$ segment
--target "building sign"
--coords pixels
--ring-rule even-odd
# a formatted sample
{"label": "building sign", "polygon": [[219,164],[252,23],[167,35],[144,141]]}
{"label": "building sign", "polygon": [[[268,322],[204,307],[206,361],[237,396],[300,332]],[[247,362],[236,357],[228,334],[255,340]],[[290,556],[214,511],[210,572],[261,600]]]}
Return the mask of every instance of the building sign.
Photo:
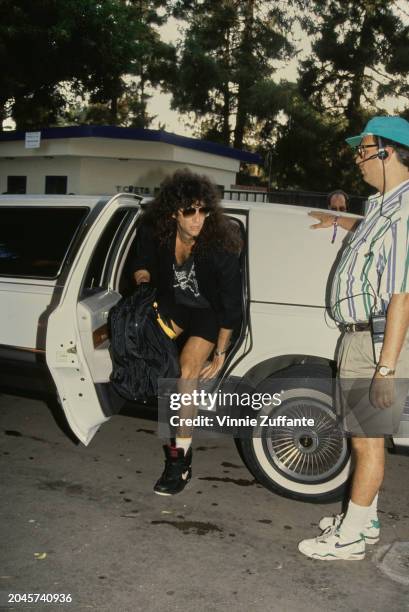
{"label": "building sign", "polygon": [[25,148],[29,149],[38,148],[40,147],[41,139],[41,134],[40,130],[35,132],[26,132],[25,135]]}

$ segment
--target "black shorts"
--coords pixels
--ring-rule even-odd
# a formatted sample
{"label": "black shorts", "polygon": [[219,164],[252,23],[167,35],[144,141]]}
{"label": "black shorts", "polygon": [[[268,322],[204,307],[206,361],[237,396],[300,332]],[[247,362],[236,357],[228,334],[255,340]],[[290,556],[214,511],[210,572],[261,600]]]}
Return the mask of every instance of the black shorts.
{"label": "black shorts", "polygon": [[219,332],[219,326],[215,312],[211,309],[207,308],[194,308],[175,303],[169,296],[158,296],[157,300],[159,313],[167,319],[171,319],[175,324],[186,332],[189,337],[194,336],[200,337],[216,345]]}

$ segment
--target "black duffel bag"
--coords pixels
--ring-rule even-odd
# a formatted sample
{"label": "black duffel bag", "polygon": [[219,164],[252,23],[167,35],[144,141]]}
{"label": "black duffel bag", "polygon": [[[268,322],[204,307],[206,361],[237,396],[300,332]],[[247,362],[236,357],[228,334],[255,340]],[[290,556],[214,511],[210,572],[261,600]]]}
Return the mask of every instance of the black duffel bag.
{"label": "black duffel bag", "polygon": [[156,291],[150,284],[142,283],[136,289],[132,296],[121,299],[109,312],[108,323],[110,338],[110,352],[113,368],[110,378],[113,387],[117,393],[127,400],[136,401],[148,401],[158,395],[158,378],[178,378],[180,373],[178,354],[176,345],[166,334],[158,323],[157,318],[158,314],[154,304]]}

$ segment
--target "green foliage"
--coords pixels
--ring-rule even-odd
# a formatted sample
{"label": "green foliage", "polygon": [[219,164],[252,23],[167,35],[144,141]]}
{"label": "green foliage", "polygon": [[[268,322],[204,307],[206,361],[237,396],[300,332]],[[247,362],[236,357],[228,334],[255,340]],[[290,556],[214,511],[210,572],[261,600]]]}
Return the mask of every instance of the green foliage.
{"label": "green foliage", "polygon": [[216,2],[209,0],[181,0],[174,4],[174,15],[186,22],[187,26],[185,37],[180,47],[177,80],[169,87],[173,95],[172,107],[182,112],[191,112],[203,126],[202,133],[211,134],[219,141],[241,148],[254,111],[251,94],[252,88],[258,83],[270,78],[274,70],[274,61],[289,58],[293,52],[293,47],[287,37],[292,21],[288,16],[288,10],[282,10],[280,2],[271,0],[262,2],[258,0],[220,0]]}
{"label": "green foliage", "polygon": [[122,96],[131,94],[132,90],[125,79],[125,75],[134,75],[138,84],[137,98],[141,105],[139,116],[148,120],[144,90],[147,84],[159,84],[169,70],[169,66],[164,67],[163,63],[172,64],[173,48],[161,41],[157,32],[152,26],[161,24],[165,18],[158,16],[157,10],[166,3],[162,0],[136,1],[121,0],[41,0],[2,0],[0,7],[0,118],[4,118],[8,108],[20,129],[54,124],[61,119],[66,104],[65,85],[75,94],[83,97],[89,95],[91,104],[107,105],[109,123],[117,123],[118,103]]}
{"label": "green foliage", "polygon": [[[116,106],[116,118],[115,125],[122,127],[146,128],[157,117],[147,114],[147,105],[149,96],[145,94],[144,98],[140,99],[137,89],[135,85],[129,85],[125,93],[118,100]],[[86,104],[78,104],[69,105],[67,109],[58,117],[58,123],[62,125],[106,125],[110,124],[112,117],[112,111],[109,103],[99,102],[93,102]]]}
{"label": "green foliage", "polygon": [[[325,191],[340,187],[355,193],[365,192],[366,188],[354,166],[352,153],[344,143],[345,137],[358,132],[370,116],[384,112],[387,95],[402,100],[409,95],[409,0],[289,0],[285,3],[277,0],[65,0],[0,0],[0,123],[11,115],[20,129],[69,124],[107,124],[147,128],[154,118],[149,112],[149,101],[155,88],[172,93],[172,107],[190,118],[197,136],[240,148],[244,146],[259,150],[268,160],[264,180],[276,187]],[[275,74],[277,66],[297,54],[292,31],[296,18],[301,25],[303,34],[311,44],[311,52],[299,64],[298,82],[278,81]],[[177,48],[162,41],[158,27],[165,23],[171,14],[183,25]],[[409,105],[401,114],[409,119]]]}
{"label": "green foliage", "polygon": [[358,173],[354,168],[352,152],[346,146],[343,140],[345,122],[328,114],[323,115],[297,93],[291,85],[292,95],[286,108],[286,115],[283,121],[277,122],[273,133],[274,139],[269,150],[266,146],[266,140],[262,152],[266,158],[270,150],[271,176],[272,186],[282,189],[290,188],[303,190],[326,191],[341,187],[346,190],[355,193],[362,193],[364,187]]}
{"label": "green foliage", "polygon": [[369,113],[375,113],[386,94],[391,93],[397,86],[396,80],[391,73],[399,74],[400,87],[403,91],[402,73],[408,72],[409,61],[403,50],[408,44],[408,28],[403,24],[397,9],[405,3],[401,0],[378,0],[356,1],[334,0],[314,0],[309,4],[312,14],[304,20],[304,24],[313,41],[311,55],[300,65],[300,91],[318,110],[328,112],[337,117],[344,113],[347,120],[346,129],[354,131],[362,125],[363,118]]}
{"label": "green foliage", "polygon": [[[300,77],[296,87],[290,86],[288,99],[282,103],[282,115],[279,122],[269,121],[264,117],[264,131],[260,130],[261,150],[270,152],[272,181],[278,186],[323,191],[342,188],[353,193],[367,194],[368,190],[355,166],[352,152],[345,143],[345,137],[359,132],[368,119],[375,114],[387,114],[384,108],[383,96],[407,92],[409,63],[407,51],[408,45],[408,27],[404,25],[398,9],[407,2],[386,0],[349,1],[341,0],[314,0],[308,4],[308,12],[300,16],[304,28],[312,40],[312,52],[300,65]],[[277,98],[272,88],[270,97],[273,109]]]}

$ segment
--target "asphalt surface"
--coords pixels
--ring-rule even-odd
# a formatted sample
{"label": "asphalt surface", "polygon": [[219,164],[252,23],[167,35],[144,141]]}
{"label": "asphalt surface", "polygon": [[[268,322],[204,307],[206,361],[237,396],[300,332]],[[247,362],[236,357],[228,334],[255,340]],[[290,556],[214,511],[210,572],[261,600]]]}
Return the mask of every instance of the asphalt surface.
{"label": "asphalt surface", "polygon": [[[31,610],[156,611],[211,612],[226,610],[263,612],[326,611],[409,611],[409,585],[387,576],[376,558],[376,550],[369,549],[365,561],[328,563],[307,559],[297,552],[297,541],[318,534],[317,523],[322,515],[339,511],[339,504],[315,505],[293,501],[274,495],[256,483],[242,463],[231,439],[196,440],[194,445],[193,480],[182,494],[171,498],[154,495],[151,487],[162,471],[162,452],[154,421],[122,416],[115,416],[101,428],[89,447],[74,444],[61,430],[44,402],[2,394],[0,398],[1,515],[0,610]],[[380,502],[382,538],[377,550],[389,549],[392,543],[409,541],[409,457],[393,455],[388,457],[386,480]],[[10,594],[71,594],[72,603],[7,604]]]}

